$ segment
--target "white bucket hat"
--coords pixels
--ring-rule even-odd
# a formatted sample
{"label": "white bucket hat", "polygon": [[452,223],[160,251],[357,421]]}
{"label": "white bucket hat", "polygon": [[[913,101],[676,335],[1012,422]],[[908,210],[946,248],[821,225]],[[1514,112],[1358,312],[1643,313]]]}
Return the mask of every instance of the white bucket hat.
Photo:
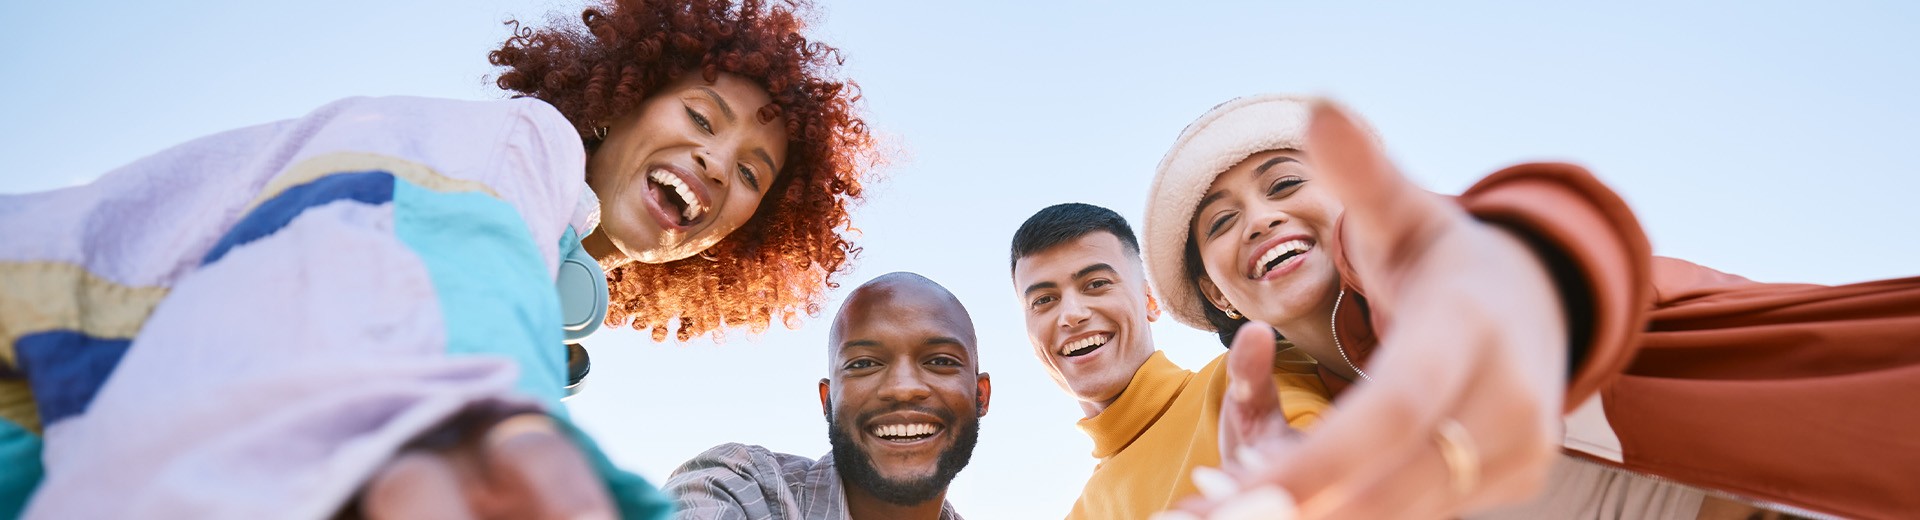
{"label": "white bucket hat", "polygon": [[1158,165],[1151,187],[1145,213],[1143,250],[1150,281],[1161,298],[1160,303],[1179,322],[1202,330],[1216,331],[1203,313],[1208,303],[1185,270],[1185,249],[1196,207],[1217,176],[1257,152],[1278,149],[1302,149],[1313,104],[1320,98],[1297,95],[1265,94],[1238,98],[1216,106],[1187,126]]}

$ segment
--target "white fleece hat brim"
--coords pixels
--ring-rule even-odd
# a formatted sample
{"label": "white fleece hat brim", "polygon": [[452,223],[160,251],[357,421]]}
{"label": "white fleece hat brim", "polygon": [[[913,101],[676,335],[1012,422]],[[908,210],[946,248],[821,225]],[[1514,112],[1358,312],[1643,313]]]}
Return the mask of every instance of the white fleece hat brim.
{"label": "white fleece hat brim", "polygon": [[1151,283],[1161,297],[1161,305],[1179,322],[1202,330],[1215,331],[1203,312],[1208,303],[1185,269],[1185,249],[1196,206],[1218,175],[1256,153],[1276,149],[1302,149],[1313,103],[1319,98],[1296,95],[1268,94],[1238,98],[1218,105],[1187,126],[1157,167],[1145,212],[1143,253]]}

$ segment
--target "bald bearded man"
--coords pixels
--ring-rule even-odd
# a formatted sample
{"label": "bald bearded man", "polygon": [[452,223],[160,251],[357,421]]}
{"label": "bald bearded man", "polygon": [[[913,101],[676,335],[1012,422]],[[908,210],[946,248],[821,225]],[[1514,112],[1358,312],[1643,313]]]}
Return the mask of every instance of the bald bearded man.
{"label": "bald bearded man", "polygon": [[878,277],[853,290],[838,311],[829,336],[828,376],[819,382],[818,390],[833,452],[817,460],[736,443],[718,445],[684,464],[668,479],[664,489],[674,497],[682,520],[889,519],[959,519],[944,497],[947,486],[969,460],[978,435],[978,419],[986,414],[990,395],[989,375],[978,370],[975,328],[964,306],[946,288],[917,274],[898,272]]}

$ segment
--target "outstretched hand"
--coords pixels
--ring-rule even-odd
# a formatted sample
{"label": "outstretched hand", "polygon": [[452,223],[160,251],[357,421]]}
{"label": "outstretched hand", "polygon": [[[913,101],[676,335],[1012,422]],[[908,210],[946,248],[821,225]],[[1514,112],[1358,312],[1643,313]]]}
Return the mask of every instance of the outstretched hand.
{"label": "outstretched hand", "polygon": [[[1316,103],[1308,132],[1306,155],[1320,173],[1318,182],[1329,187],[1345,205],[1342,245],[1364,285],[1381,341],[1365,371],[1373,378],[1352,388],[1310,433],[1296,439],[1272,435],[1226,443],[1225,434],[1254,431],[1246,425],[1269,424],[1280,409],[1232,396],[1222,413],[1223,453],[1232,484],[1213,486],[1205,499],[1184,504],[1185,512],[1217,517],[1304,518],[1442,518],[1528,498],[1540,489],[1558,447],[1567,340],[1565,319],[1556,290],[1544,265],[1517,235],[1470,218],[1460,207],[1405,180],[1364,130],[1336,106]],[[1235,369],[1235,389],[1253,379]],[[1255,354],[1236,347],[1230,357]]]}
{"label": "outstretched hand", "polygon": [[368,482],[358,502],[359,513],[367,519],[612,519],[617,517],[604,488],[578,448],[543,414],[526,412],[493,424],[481,435],[447,450],[413,449],[400,453]]}

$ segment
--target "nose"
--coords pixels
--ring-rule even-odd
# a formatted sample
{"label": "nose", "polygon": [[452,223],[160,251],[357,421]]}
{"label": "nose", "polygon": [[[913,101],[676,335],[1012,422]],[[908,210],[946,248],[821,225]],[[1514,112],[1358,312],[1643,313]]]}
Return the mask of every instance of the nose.
{"label": "nose", "polygon": [[1090,319],[1090,309],[1080,301],[1078,296],[1069,292],[1061,296],[1059,317],[1058,324],[1061,329],[1068,330],[1076,327]]}
{"label": "nose", "polygon": [[924,400],[930,397],[931,389],[921,378],[920,371],[917,364],[907,363],[890,368],[882,387],[879,392],[879,396],[883,401],[898,402],[912,402]]}
{"label": "nose", "polygon": [[1284,212],[1275,210],[1254,210],[1249,213],[1247,221],[1247,243],[1253,243],[1258,241],[1264,236],[1271,234],[1275,228],[1288,221],[1291,217]]}
{"label": "nose", "polygon": [[698,165],[700,175],[709,183],[717,187],[723,186],[726,178],[723,165],[727,162],[716,156],[705,147],[695,148],[692,154],[694,162]]}

